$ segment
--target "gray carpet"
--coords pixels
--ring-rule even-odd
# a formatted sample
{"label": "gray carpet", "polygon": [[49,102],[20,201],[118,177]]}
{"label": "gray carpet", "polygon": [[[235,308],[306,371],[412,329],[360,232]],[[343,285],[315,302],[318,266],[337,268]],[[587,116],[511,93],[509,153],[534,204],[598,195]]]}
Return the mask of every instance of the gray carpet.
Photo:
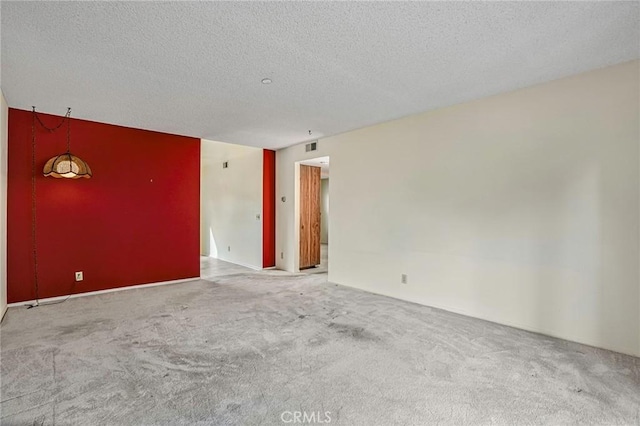
{"label": "gray carpet", "polygon": [[498,424],[503,425],[555,424],[640,424],[640,359],[634,358],[326,283],[326,275],[291,276],[276,272],[232,274],[189,283],[72,299],[63,304],[32,309],[12,308],[1,328],[1,416],[3,425],[210,425],[276,425],[297,419],[344,425]]}

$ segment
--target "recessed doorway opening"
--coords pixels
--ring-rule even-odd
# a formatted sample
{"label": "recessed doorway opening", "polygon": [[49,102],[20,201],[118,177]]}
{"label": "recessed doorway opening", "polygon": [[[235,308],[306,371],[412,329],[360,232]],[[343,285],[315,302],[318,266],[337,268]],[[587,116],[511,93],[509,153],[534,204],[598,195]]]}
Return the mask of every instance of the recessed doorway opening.
{"label": "recessed doorway opening", "polygon": [[298,250],[296,262],[296,269],[307,273],[327,273],[329,266],[329,226],[330,158],[326,156],[302,161],[296,163],[297,186],[296,197],[296,228],[297,234],[296,238]]}

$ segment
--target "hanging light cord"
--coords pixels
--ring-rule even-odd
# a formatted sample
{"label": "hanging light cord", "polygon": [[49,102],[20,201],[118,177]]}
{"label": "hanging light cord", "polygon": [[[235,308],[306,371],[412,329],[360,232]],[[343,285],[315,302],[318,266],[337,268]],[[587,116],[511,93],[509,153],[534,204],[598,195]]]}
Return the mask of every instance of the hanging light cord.
{"label": "hanging light cord", "polygon": [[[29,308],[33,308],[41,305],[39,301],[38,257],[36,241],[36,163],[36,144],[35,140],[36,130],[36,120],[44,128],[50,132],[52,132],[60,128],[66,120],[68,124],[67,135],[67,150],[69,153],[70,119],[71,108],[68,108],[65,116],[58,125],[52,128],[45,125],[37,114],[34,105],[32,108],[32,136],[31,140],[32,156],[31,160],[32,165],[31,188],[31,212],[32,226],[31,230],[32,248],[32,254],[34,262],[34,277],[35,299],[35,303],[26,306]],[[69,299],[75,288],[75,281],[70,294],[64,299],[57,302],[48,303],[45,305],[62,303]]]}
{"label": "hanging light cord", "polygon": [[28,307],[31,308],[39,305],[39,292],[38,269],[38,261],[36,243],[36,173],[35,169],[36,165],[35,123],[36,119],[42,123],[36,114],[34,105],[32,116],[32,136],[31,140],[32,156],[31,160],[32,165],[31,188],[31,219],[32,229],[31,227],[32,249],[32,254],[34,262],[34,275],[35,297],[35,303]]}
{"label": "hanging light cord", "polygon": [[37,113],[35,109],[35,106],[32,107],[33,111],[33,114],[35,118],[42,127],[50,132],[53,132],[60,128],[65,122],[66,120],[67,124],[70,120],[71,109],[69,106],[65,115],[62,119],[59,124],[54,127],[49,127],[44,124]]}

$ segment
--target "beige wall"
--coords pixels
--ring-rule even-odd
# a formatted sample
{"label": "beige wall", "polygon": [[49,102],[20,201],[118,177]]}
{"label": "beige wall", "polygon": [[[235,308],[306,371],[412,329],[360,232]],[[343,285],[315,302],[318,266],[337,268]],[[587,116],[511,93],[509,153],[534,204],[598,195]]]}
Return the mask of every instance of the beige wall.
{"label": "beige wall", "polygon": [[321,179],[321,235],[320,239],[322,244],[328,244],[328,231],[329,203],[329,178]]}
{"label": "beige wall", "polygon": [[[330,281],[629,354],[640,355],[640,275],[639,62],[635,61],[468,103],[405,118],[320,140],[317,152],[305,153],[303,144],[277,151],[277,200],[286,195],[287,201],[277,203],[276,246],[278,267],[293,271],[296,262],[295,161],[326,155],[331,155]],[[408,274],[408,284],[399,283],[402,274]]]}
{"label": "beige wall", "polygon": [[0,320],[4,315],[7,308],[7,256],[6,252],[7,244],[7,171],[8,135],[8,107],[4,95],[0,92],[1,103],[0,108]]}
{"label": "beige wall", "polygon": [[[263,150],[258,148],[242,146],[206,140],[201,140],[201,254],[257,269],[262,269],[262,232]],[[228,160],[229,167],[225,169],[221,165]]]}

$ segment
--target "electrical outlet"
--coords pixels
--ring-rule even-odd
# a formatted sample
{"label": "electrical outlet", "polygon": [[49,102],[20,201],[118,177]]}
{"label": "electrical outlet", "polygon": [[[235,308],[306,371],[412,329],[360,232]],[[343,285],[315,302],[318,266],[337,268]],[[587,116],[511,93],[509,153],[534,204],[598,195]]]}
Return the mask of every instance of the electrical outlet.
{"label": "electrical outlet", "polygon": [[403,284],[407,284],[407,280],[408,280],[407,274],[402,274],[401,277],[401,283]]}
{"label": "electrical outlet", "polygon": [[283,259],[284,259],[283,252],[281,252],[280,258]]}
{"label": "electrical outlet", "polygon": [[75,272],[75,281],[83,281],[83,272],[81,271],[77,271],[79,272]]}
{"label": "electrical outlet", "polygon": [[229,245],[228,247],[228,251],[230,252],[230,248],[231,249]]}

